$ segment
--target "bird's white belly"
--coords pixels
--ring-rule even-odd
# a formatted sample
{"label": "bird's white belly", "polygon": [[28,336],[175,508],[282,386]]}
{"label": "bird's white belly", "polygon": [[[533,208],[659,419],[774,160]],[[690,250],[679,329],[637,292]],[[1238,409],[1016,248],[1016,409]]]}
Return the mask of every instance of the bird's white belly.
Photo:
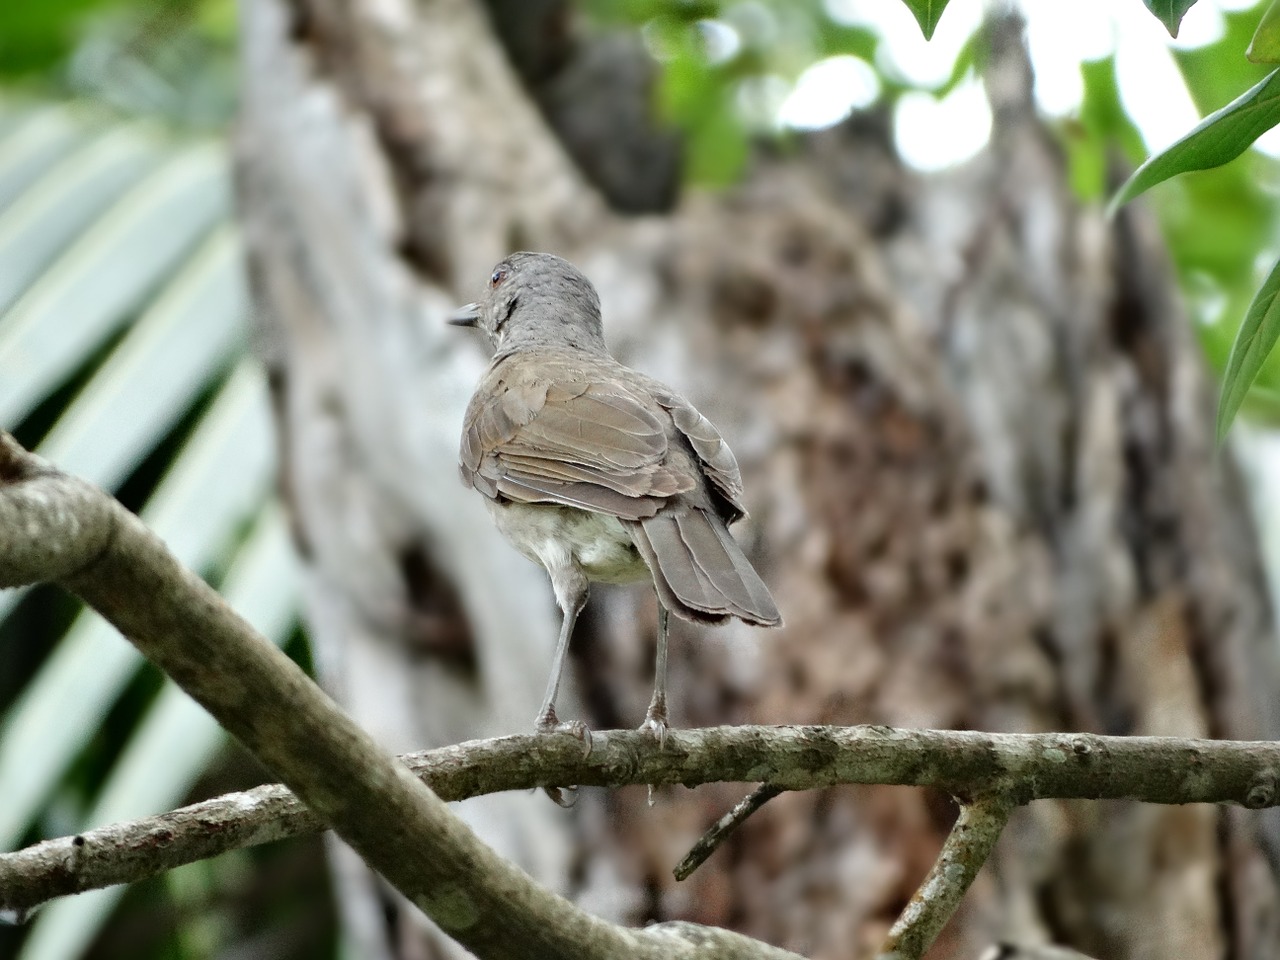
{"label": "bird's white belly", "polygon": [[486,501],[496,524],[505,537],[525,556],[549,570],[577,567],[593,582],[627,583],[650,578],[649,571],[622,523],[615,517],[567,507],[543,504],[500,503]]}

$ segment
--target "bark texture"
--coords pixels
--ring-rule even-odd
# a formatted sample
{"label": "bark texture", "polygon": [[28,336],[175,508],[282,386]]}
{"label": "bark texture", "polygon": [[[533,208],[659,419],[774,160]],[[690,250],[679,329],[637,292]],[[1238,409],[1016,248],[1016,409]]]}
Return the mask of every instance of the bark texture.
{"label": "bark texture", "polygon": [[[997,118],[989,149],[955,173],[917,178],[894,157],[881,120],[872,114],[807,140],[797,155],[759,158],[749,178],[733,192],[687,197],[665,215],[626,220],[592,186],[555,133],[579,99],[563,79],[554,108],[529,94],[482,7],[470,0],[258,0],[244,5],[245,106],[238,140],[241,203],[261,319],[260,342],[274,387],[295,535],[309,572],[309,620],[326,683],[388,747],[405,750],[526,728],[533,720],[555,636],[556,613],[544,575],[500,541],[455,477],[461,408],[484,365],[479,344],[441,324],[449,307],[475,296],[493,263],[514,248],[552,250],[576,262],[597,282],[610,343],[622,361],[670,382],[711,417],[742,463],[752,519],[734,529],[769,583],[788,621],[784,632],[680,626],[673,637],[671,707],[675,724],[884,722],[1001,731],[1080,731],[1271,739],[1280,734],[1272,617],[1240,484],[1229,455],[1213,455],[1209,384],[1153,225],[1138,212],[1110,224],[1071,201],[1061,159],[1028,103],[1031,86],[1016,24],[995,31],[988,87]],[[669,873],[706,826],[741,797],[741,789],[661,789],[650,808],[644,790],[584,791],[572,814],[525,794],[469,800],[463,813],[498,848],[556,889],[605,917],[637,923],[667,918],[726,925],[815,958],[868,957],[935,858],[956,811],[948,797],[910,788],[844,787],[785,795],[773,801],[688,881],[676,886]],[[1067,944],[1095,957],[1272,958],[1280,949],[1275,814],[1209,808],[1042,801],[1018,813],[930,956],[974,957],[994,941]],[[574,650],[577,698],[563,697],[561,715],[604,727],[639,723],[648,698],[656,610],[649,592],[600,589],[580,623]],[[402,914],[391,930],[352,893],[343,899],[365,957],[454,955]],[[525,77],[547,46],[516,53]]]}

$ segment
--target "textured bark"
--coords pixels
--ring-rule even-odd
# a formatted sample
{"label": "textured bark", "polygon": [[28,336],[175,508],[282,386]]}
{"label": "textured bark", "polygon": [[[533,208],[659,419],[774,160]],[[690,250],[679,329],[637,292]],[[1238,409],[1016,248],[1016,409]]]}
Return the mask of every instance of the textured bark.
{"label": "textured bark", "polygon": [[[675,724],[872,722],[995,730],[1276,738],[1277,664],[1257,550],[1232,458],[1213,454],[1209,384],[1156,233],[1140,212],[1111,224],[1072,203],[1059,154],[1030,111],[1028,71],[1014,27],[997,33],[988,82],[997,120],[990,149],[954,174],[924,179],[902,170],[875,115],[808,139],[794,157],[760,158],[747,182],[723,196],[688,196],[663,218],[619,219],[580,174],[509,66],[481,8],[463,0],[258,0],[243,6],[247,76],[238,150],[242,206],[261,318],[261,342],[277,394],[287,489],[310,578],[309,619],[327,683],[391,747],[405,750],[528,727],[539,697],[557,622],[544,575],[497,539],[481,509],[456,482],[454,464],[461,409],[483,363],[478,345],[440,324],[447,307],[472,297],[493,263],[513,248],[551,249],[577,262],[600,286],[609,341],[621,360],[675,385],[719,425],[740,457],[753,519],[736,528],[784,609],[785,632],[681,627],[673,639],[671,703]],[[463,808],[494,846],[591,910],[629,923],[672,918],[727,925],[816,958],[870,955],[928,870],[956,813],[947,797],[908,788],[845,787],[780,796],[682,886],[668,872],[702,831],[741,796],[740,789],[706,788],[604,793],[586,790],[571,815],[532,795],[502,795]],[[1271,958],[1280,948],[1274,816],[1213,808],[1043,802],[1019,811],[931,956],[973,957],[994,940],[1061,943],[1104,957]],[[648,591],[600,590],[580,624],[574,651],[579,705],[567,696],[560,713],[601,727],[637,724],[647,703],[656,612]],[[417,956],[405,938],[363,954]]]}
{"label": "textured bark", "polygon": [[677,134],[660,123],[654,112],[656,67],[638,34],[623,31],[594,36],[575,22],[572,0],[484,0],[494,29],[528,92],[575,163],[615,210],[637,213],[669,210],[676,199],[679,182],[681,153]]}
{"label": "textured bark", "polygon": [[[1067,734],[997,734],[974,731],[907,730],[877,725],[847,728],[734,725],[669,731],[663,748],[657,749],[647,730],[594,731],[592,754],[585,756],[576,737],[528,734],[476,741],[402,755],[399,759],[443,801],[570,783],[614,788],[638,784],[695,785],[763,779],[768,783],[733,810],[734,826],[705,835],[680,867],[686,878],[748,817],[786,790],[809,790],[841,784],[889,784],[933,787],[967,800],[933,871],[896,924],[918,944],[932,938],[950,916],[1016,806],[1044,798],[1128,799],[1160,804],[1231,803],[1255,810],[1280,805],[1280,742]],[[42,842],[0,857],[0,911],[28,911],[53,898],[140,880],[230,851],[324,830],[326,821],[282,784],[268,784],[151,816]],[[304,752],[303,765],[311,770],[315,759]],[[262,727],[278,726],[271,716]]]}

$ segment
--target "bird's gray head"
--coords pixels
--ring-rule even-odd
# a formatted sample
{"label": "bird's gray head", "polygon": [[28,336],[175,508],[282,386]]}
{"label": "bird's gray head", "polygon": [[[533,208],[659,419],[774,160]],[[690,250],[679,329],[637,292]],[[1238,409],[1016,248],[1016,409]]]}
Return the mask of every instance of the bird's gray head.
{"label": "bird's gray head", "polygon": [[605,354],[599,297],[590,281],[571,263],[550,253],[518,252],[510,255],[495,266],[484,298],[459,309],[448,319],[451,324],[477,327],[486,333],[496,354],[505,356],[526,349],[551,348],[569,348]]}

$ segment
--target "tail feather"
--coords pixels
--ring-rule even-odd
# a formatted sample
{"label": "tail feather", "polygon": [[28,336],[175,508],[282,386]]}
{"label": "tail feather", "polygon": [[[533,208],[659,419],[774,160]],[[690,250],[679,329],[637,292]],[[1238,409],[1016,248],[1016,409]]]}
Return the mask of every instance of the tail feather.
{"label": "tail feather", "polygon": [[694,508],[681,512],[669,511],[641,521],[632,527],[635,542],[653,573],[657,591],[666,608],[689,619],[719,623],[732,615],[755,625],[775,626],[781,623],[781,617],[768,590],[731,536],[722,520],[702,509]]}
{"label": "tail feather", "polygon": [[732,564],[737,575],[737,581],[746,592],[750,601],[739,601],[742,608],[756,615],[754,619],[742,617],[750,622],[766,626],[781,626],[782,617],[770,592],[729,531],[726,524],[717,517],[709,520],[709,525],[715,533],[722,548]]}
{"label": "tail feather", "polygon": [[633,529],[633,537],[653,574],[656,589],[665,608],[688,618],[711,623],[721,623],[732,613],[725,608],[719,591],[694,561],[689,549],[680,536],[678,525],[672,516],[660,516],[651,522],[637,524]]}
{"label": "tail feather", "polygon": [[669,611],[673,611],[686,618],[709,623],[722,623],[727,619],[727,615],[715,616],[691,607],[674,592],[670,584],[670,578],[662,570],[657,553],[647,531],[643,525],[637,522],[629,525],[633,540],[652,574],[656,593],[662,606]]}

